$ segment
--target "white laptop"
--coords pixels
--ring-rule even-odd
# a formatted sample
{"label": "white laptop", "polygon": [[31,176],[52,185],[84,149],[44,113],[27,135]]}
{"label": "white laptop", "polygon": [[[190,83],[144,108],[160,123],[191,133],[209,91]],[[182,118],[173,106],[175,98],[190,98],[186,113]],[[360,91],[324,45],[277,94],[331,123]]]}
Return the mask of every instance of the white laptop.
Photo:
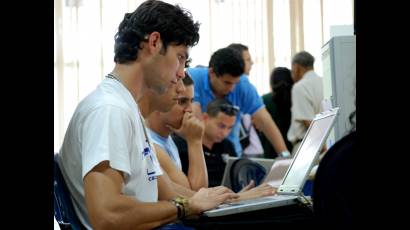
{"label": "white laptop", "polygon": [[293,161],[293,158],[284,158],[280,159],[276,159],[267,175],[266,176],[263,181],[263,183],[267,183],[273,187],[278,188],[281,184],[285,176],[288,169]]}
{"label": "white laptop", "polygon": [[282,181],[277,190],[277,194],[273,196],[269,196],[250,200],[236,202],[227,204],[223,204],[214,209],[204,212],[203,215],[207,217],[213,217],[222,216],[258,210],[289,205],[297,203],[302,198],[301,194],[305,183],[313,166],[314,162],[318,159],[320,151],[326,140],[334,124],[339,108],[334,108],[316,115],[305,135]]}

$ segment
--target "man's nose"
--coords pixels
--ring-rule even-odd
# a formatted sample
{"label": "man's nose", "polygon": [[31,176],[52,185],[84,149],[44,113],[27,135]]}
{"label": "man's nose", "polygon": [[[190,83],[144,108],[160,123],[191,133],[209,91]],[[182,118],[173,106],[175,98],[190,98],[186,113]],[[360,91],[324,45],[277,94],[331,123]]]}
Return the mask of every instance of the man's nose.
{"label": "man's nose", "polygon": [[193,111],[192,107],[192,103],[191,103],[186,107],[184,108],[184,112],[187,112],[192,113]]}
{"label": "man's nose", "polygon": [[185,77],[185,73],[184,66],[180,65],[177,72],[177,78],[179,79],[183,79]]}

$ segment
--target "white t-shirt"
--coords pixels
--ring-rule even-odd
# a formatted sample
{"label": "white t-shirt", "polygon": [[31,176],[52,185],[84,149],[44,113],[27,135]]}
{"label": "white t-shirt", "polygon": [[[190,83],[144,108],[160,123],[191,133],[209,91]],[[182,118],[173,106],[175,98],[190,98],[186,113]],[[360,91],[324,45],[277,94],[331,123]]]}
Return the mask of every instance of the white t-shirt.
{"label": "white t-shirt", "polygon": [[302,121],[296,121],[299,120],[313,120],[316,114],[321,113],[321,105],[323,98],[323,86],[322,77],[319,76],[312,70],[305,73],[301,80],[295,83],[292,88],[292,92],[291,123],[287,136],[290,142],[294,142],[303,138],[307,130],[304,125]]}
{"label": "white t-shirt", "polygon": [[162,174],[151,140],[144,132],[145,127],[138,106],[129,91],[118,81],[108,78],[103,80],[93,92],[80,102],[75,111],[67,129],[60,152],[60,160],[59,164],[70,193],[74,208],[80,220],[86,228],[91,229],[89,222],[85,203],[83,183],[83,179],[86,174],[102,161],[109,161],[110,167],[123,172],[124,178],[123,194],[134,197],[139,201],[148,202],[156,202],[158,198],[157,176]]}

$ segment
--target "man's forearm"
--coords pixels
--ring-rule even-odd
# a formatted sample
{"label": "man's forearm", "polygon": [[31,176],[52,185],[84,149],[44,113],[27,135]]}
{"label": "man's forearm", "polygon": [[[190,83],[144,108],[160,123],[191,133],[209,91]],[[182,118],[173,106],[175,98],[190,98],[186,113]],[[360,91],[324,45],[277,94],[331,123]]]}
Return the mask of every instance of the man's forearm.
{"label": "man's forearm", "polygon": [[156,203],[150,203],[137,201],[134,197],[128,196],[121,193],[119,184],[123,183],[119,172],[108,168],[104,173],[92,171],[85,176],[84,183],[85,197],[89,220],[94,229],[141,229],[142,225],[149,229],[169,222],[177,218],[177,209],[171,202],[167,201]]}
{"label": "man's forearm", "polygon": [[282,136],[279,130],[276,125],[268,123],[263,129],[262,131],[266,137],[267,137],[277,153],[280,153],[284,151],[287,151],[287,148]]}
{"label": "man's forearm", "polygon": [[126,197],[130,199],[123,199],[123,205],[116,204],[118,205],[112,213],[114,218],[116,214],[118,217],[117,221],[111,226],[115,227],[111,229],[151,229],[159,226],[173,221],[177,219],[177,209],[171,202],[167,201],[161,201],[153,203],[144,203],[138,202],[136,205],[135,202],[131,202],[130,197]]}
{"label": "man's forearm", "polygon": [[172,181],[171,180],[172,186],[175,192],[179,195],[186,197],[192,197],[195,193],[196,192],[179,184]]}
{"label": "man's forearm", "polygon": [[268,139],[275,149],[276,153],[280,153],[284,151],[288,151],[282,135],[279,130],[277,126],[267,111],[266,108],[261,108],[261,109],[257,111],[254,115],[254,121]]}
{"label": "man's forearm", "polygon": [[199,189],[203,187],[207,188],[208,186],[208,177],[206,165],[202,146],[202,140],[198,140],[194,141],[187,141],[188,145],[189,166],[188,171],[188,179],[192,190],[198,191]]}
{"label": "man's forearm", "polygon": [[178,195],[181,195],[187,197],[191,197],[196,193],[190,189],[171,180],[165,171],[163,171],[163,175],[159,176],[158,179],[158,199],[161,200],[170,200],[174,198]]}

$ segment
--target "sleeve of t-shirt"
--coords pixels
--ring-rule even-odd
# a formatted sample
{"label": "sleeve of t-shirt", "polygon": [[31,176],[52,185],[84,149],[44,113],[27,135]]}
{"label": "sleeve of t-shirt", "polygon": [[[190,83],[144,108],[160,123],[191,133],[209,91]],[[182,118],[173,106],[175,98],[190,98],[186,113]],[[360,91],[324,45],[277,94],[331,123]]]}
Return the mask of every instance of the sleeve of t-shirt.
{"label": "sleeve of t-shirt", "polygon": [[132,141],[132,121],[129,115],[121,108],[114,106],[102,106],[92,111],[89,115],[85,117],[80,130],[82,158],[83,169],[82,174],[83,177],[98,164],[103,161],[109,161],[110,167],[117,170],[124,172],[126,178],[131,174],[130,157],[130,148]]}
{"label": "sleeve of t-shirt", "polygon": [[241,89],[240,94],[239,96],[241,101],[240,108],[242,113],[244,113],[252,115],[260,109],[264,107],[265,106],[254,85],[247,79],[245,80],[241,80]]}
{"label": "sleeve of t-shirt", "polygon": [[303,86],[304,85],[297,85],[292,88],[292,116],[293,116],[295,120],[311,120],[314,118],[315,114],[313,105],[306,90]]}

